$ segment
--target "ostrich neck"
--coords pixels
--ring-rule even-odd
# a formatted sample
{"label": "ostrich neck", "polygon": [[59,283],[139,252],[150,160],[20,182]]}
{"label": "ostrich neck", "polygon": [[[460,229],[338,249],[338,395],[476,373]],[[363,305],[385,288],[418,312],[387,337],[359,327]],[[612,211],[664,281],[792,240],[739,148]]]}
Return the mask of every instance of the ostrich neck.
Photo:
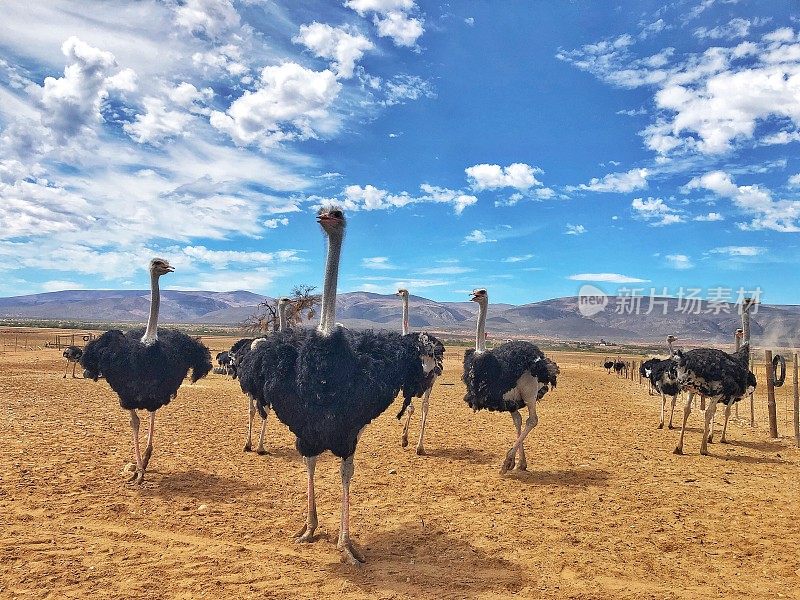
{"label": "ostrich neck", "polygon": [[668,341],[668,345],[670,354],[670,356],[674,356],[675,354],[675,352],[673,346],[672,341]]}
{"label": "ostrich neck", "polygon": [[151,300],[149,317],[145,332],[141,340],[142,344],[149,345],[157,341],[157,327],[160,302],[159,275],[151,272]]}
{"label": "ostrich neck", "polygon": [[742,312],[742,327],[743,333],[742,344],[750,344],[750,302],[743,303]]}
{"label": "ostrich neck", "polygon": [[332,332],[335,322],[335,311],[338,276],[340,256],[343,237],[339,234],[328,234],[328,243],[326,265],[322,298],[322,305],[318,330],[323,333],[328,333]]}
{"label": "ostrich neck", "polygon": [[402,306],[402,331],[403,335],[407,335],[409,332],[409,301],[407,296],[402,298],[403,303]]}
{"label": "ostrich neck", "polygon": [[481,302],[479,305],[479,311],[476,334],[476,343],[475,348],[476,352],[484,352],[486,348],[485,333],[485,324],[487,312],[487,302]]}
{"label": "ostrich neck", "polygon": [[737,352],[740,350],[741,346],[741,339],[738,335],[736,336],[735,337],[735,352]]}
{"label": "ostrich neck", "polygon": [[287,306],[279,306],[278,310],[279,326],[278,330],[283,332],[286,328],[286,314]]}

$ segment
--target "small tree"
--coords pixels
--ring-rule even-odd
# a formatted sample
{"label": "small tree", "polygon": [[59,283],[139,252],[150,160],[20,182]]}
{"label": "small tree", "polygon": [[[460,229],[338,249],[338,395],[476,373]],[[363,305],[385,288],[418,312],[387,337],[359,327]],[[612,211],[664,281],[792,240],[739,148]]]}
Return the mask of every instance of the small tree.
{"label": "small tree", "polygon": [[[289,325],[299,325],[314,318],[316,314],[315,308],[321,301],[321,295],[313,293],[317,286],[301,284],[293,287],[290,296],[291,304],[287,312],[287,321]],[[243,330],[255,334],[278,330],[279,323],[278,314],[278,298],[262,301],[256,308],[255,312],[243,321],[240,325]]]}

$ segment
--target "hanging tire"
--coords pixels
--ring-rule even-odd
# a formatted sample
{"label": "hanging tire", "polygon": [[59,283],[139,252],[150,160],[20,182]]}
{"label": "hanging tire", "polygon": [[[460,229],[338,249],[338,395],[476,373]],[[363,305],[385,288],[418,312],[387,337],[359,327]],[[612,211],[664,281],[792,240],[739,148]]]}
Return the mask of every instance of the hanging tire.
{"label": "hanging tire", "polygon": [[[776,387],[780,387],[784,384],[786,376],[786,363],[785,358],[781,355],[777,354],[773,357],[772,364],[773,373],[772,371],[773,385]],[[778,366],[780,366],[780,371],[778,371]],[[781,376],[777,376],[779,372]]]}

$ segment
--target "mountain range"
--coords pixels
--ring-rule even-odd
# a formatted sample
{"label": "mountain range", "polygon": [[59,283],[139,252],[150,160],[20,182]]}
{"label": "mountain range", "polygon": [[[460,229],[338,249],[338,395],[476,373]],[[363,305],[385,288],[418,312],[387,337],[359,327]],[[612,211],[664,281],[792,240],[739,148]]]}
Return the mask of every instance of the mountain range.
{"label": "mountain range", "polygon": [[[501,338],[523,337],[553,340],[635,342],[658,342],[671,333],[684,340],[730,343],[741,320],[734,305],[699,302],[687,312],[676,298],[655,299],[651,310],[649,298],[643,298],[637,310],[628,311],[630,305],[625,299],[611,296],[605,309],[593,315],[581,314],[578,297],[564,297],[521,305],[490,304],[486,327],[490,337]],[[0,298],[0,319],[66,321],[101,323],[145,323],[149,308],[149,290],[73,290]],[[160,321],[166,323],[236,326],[256,311],[258,304],[269,297],[245,291],[219,292],[162,290]],[[400,329],[401,305],[398,297],[365,292],[341,293],[337,300],[337,320],[348,327]],[[473,333],[478,306],[471,302],[440,302],[417,296],[410,296],[410,322],[411,329],[424,329],[466,337]],[[759,346],[796,347],[800,338],[800,305],[758,305],[750,320],[753,342]]]}

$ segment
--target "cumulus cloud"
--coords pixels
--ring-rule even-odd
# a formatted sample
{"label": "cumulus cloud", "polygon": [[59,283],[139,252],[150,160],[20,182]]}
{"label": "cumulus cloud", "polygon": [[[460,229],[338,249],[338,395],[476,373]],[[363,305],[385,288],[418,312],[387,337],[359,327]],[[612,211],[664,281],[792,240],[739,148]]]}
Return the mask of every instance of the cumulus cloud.
{"label": "cumulus cloud", "polygon": [[374,48],[373,43],[365,36],[342,27],[337,28],[323,23],[314,22],[309,25],[302,25],[297,35],[293,38],[293,42],[303,45],[313,52],[315,56],[333,61],[331,66],[338,77],[343,78],[349,78],[353,76],[356,63],[361,59],[365,52]]}
{"label": "cumulus cloud", "polygon": [[356,185],[350,185],[345,187],[341,194],[335,197],[312,196],[307,199],[317,205],[336,203],[341,205],[347,210],[383,210],[403,207],[411,204],[428,203],[439,203],[452,205],[455,214],[461,214],[465,208],[478,202],[476,197],[459,191],[424,183],[419,187],[424,194],[415,196],[405,191],[398,193],[392,193],[369,184],[364,186]]}
{"label": "cumulus cloud", "polygon": [[187,0],[175,6],[175,20],[178,25],[191,33],[201,33],[211,38],[215,38],[236,27],[240,24],[240,17],[230,0]]}
{"label": "cumulus cloud", "polygon": [[268,66],[262,70],[258,88],[255,92],[247,91],[234,101],[225,113],[213,111],[210,120],[212,126],[229,134],[236,143],[244,145],[256,143],[265,147],[284,140],[313,138],[334,132],[339,122],[332,113],[331,106],[341,90],[341,85],[331,70],[313,71],[290,61],[277,66]]}
{"label": "cumulus cloud", "polygon": [[592,178],[588,184],[581,184],[578,186],[569,186],[567,190],[582,190],[595,192],[612,193],[626,193],[637,190],[647,188],[649,172],[647,168],[636,168],[623,173],[611,173],[606,175],[602,178]]}
{"label": "cumulus cloud", "polygon": [[640,198],[635,198],[632,202],[631,206],[635,212],[635,216],[646,221],[652,226],[663,226],[683,222],[685,218],[677,211],[669,206],[660,198],[650,197],[646,199]]}
{"label": "cumulus cloud", "polygon": [[433,86],[430,82],[415,75],[402,74],[394,76],[383,84],[385,94],[385,98],[381,103],[386,106],[391,106],[404,103],[408,101],[415,101],[422,98],[435,98],[436,96]]}
{"label": "cumulus cloud", "polygon": [[710,250],[709,252],[715,254],[721,254],[733,257],[750,257],[757,256],[766,252],[766,248],[755,246],[726,246],[722,247],[717,247]]}
{"label": "cumulus cloud", "polygon": [[273,252],[214,250],[200,245],[198,246],[187,246],[182,249],[183,254],[195,260],[209,265],[214,269],[225,269],[231,264],[263,264],[270,265],[301,261],[296,250],[284,250]]}
{"label": "cumulus cloud", "polygon": [[462,243],[466,244],[469,243],[475,243],[479,244],[496,242],[498,240],[489,238],[485,232],[477,229],[475,229],[468,234],[464,239]]}
{"label": "cumulus cloud", "polygon": [[289,219],[284,217],[285,218],[277,218],[269,219],[264,221],[264,226],[270,229],[276,229],[281,226],[287,226],[289,222]]}
{"label": "cumulus cloud", "polygon": [[379,270],[386,270],[395,269],[396,267],[390,263],[389,258],[384,256],[378,256],[374,257],[368,257],[362,258],[361,265],[363,268]]}
{"label": "cumulus cloud", "polygon": [[41,283],[41,289],[45,292],[52,292],[66,290],[77,290],[86,288],[83,284],[77,282],[66,280],[50,280]]}
{"label": "cumulus cloud", "polygon": [[424,22],[422,18],[412,17],[411,14],[418,9],[413,0],[347,0],[344,5],[355,11],[361,16],[372,15],[374,24],[380,37],[390,37],[396,46],[414,47],[418,39],[424,32]]}
{"label": "cumulus cloud", "polygon": [[670,255],[666,255],[665,258],[669,267],[679,270],[686,270],[695,267],[691,260],[687,255],[679,254],[672,254]]}
{"label": "cumulus cloud", "polygon": [[584,225],[579,224],[577,225],[567,224],[565,234],[570,235],[580,235],[585,234],[587,230]]}
{"label": "cumulus cloud", "polygon": [[476,191],[494,190],[504,188],[514,188],[524,192],[532,187],[543,184],[536,178],[536,174],[541,174],[543,170],[523,163],[514,163],[506,167],[495,164],[479,164],[465,168],[470,185]]}
{"label": "cumulus cloud", "polygon": [[192,119],[191,115],[183,111],[169,110],[161,99],[153,97],[146,97],[143,101],[145,112],[137,115],[133,122],[124,124],[123,128],[133,139],[140,143],[146,143],[154,145],[159,145],[166,139],[183,134]]}
{"label": "cumulus cloud", "polygon": [[606,282],[611,283],[639,283],[648,282],[649,280],[624,275],[616,273],[581,273],[568,276],[568,279],[576,281]]}
{"label": "cumulus cloud", "polygon": [[715,222],[724,220],[724,217],[718,212],[708,212],[707,214],[695,216],[693,219],[694,221],[705,222]]}
{"label": "cumulus cloud", "polygon": [[511,256],[504,258],[502,262],[511,263],[515,263],[527,261],[533,258],[535,256],[532,254],[524,254],[526,255]]}
{"label": "cumulus cloud", "polygon": [[688,192],[697,189],[708,190],[721,197],[728,198],[744,213],[754,218],[748,223],[737,223],[739,228],[745,230],[770,230],[782,232],[800,232],[800,201],[794,200],[774,200],[771,190],[759,185],[736,185],[729,174],[723,171],[713,171],[692,179],[684,186],[683,191]]}

